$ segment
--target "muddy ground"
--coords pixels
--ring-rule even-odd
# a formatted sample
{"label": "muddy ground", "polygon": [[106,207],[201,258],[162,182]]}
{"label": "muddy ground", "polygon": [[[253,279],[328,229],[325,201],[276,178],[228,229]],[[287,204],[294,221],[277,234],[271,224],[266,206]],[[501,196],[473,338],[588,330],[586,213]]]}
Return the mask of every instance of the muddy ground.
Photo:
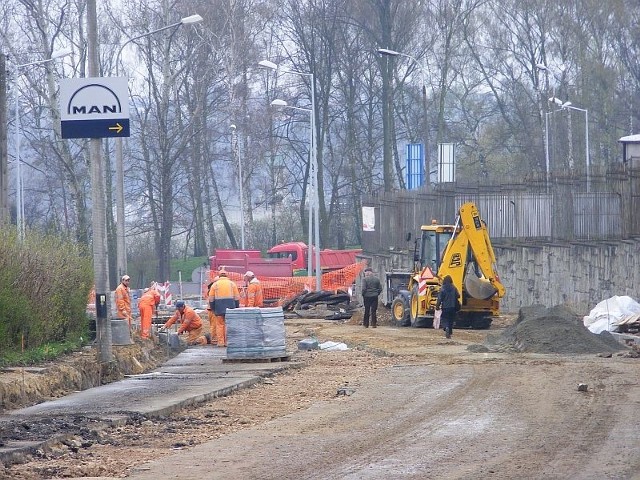
{"label": "muddy ground", "polygon": [[[635,478],[639,455],[634,413],[640,405],[640,388],[636,380],[640,365],[630,349],[620,350],[606,339],[584,335],[571,311],[534,311],[523,317],[500,317],[488,331],[455,330],[453,340],[445,340],[441,331],[393,327],[384,319],[376,330],[359,327],[357,316],[346,322],[306,319],[286,320],[288,347],[293,360],[304,365],[270,378],[260,385],[162,419],[131,418],[128,424],[115,427],[87,424],[80,418],[50,428],[65,428],[77,433],[71,439],[41,451],[23,463],[0,466],[0,478],[29,479],[90,477],[185,478],[184,465],[202,464],[202,472],[193,475],[198,478],[438,478],[616,478]],[[348,351],[297,351],[297,341],[307,337],[348,343]],[[145,353],[142,362],[123,362],[143,369],[155,366],[167,352]],[[413,451],[427,431],[440,438],[430,453]],[[469,442],[469,438],[487,433],[482,442]],[[18,433],[41,428],[22,424]],[[587,392],[577,392],[578,382],[587,384]],[[279,458],[266,469],[263,459]]]}

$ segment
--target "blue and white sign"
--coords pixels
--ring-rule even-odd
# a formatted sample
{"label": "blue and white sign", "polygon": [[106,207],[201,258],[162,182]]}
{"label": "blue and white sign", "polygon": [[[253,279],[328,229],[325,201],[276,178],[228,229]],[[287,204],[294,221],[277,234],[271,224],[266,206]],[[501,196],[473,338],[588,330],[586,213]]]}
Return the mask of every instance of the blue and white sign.
{"label": "blue and white sign", "polygon": [[124,77],[112,78],[102,77],[100,78],[84,78],[62,79],[60,83],[60,105],[62,138],[93,138],[116,137],[130,137],[129,122],[128,80]]}
{"label": "blue and white sign", "polygon": [[423,144],[407,144],[407,189],[410,190],[421,187],[424,183],[424,151]]}

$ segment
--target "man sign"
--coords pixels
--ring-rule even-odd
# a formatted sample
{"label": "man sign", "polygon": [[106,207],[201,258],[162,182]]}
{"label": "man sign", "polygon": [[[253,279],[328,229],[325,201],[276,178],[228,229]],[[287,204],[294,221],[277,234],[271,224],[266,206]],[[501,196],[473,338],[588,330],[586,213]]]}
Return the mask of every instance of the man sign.
{"label": "man sign", "polygon": [[129,137],[129,111],[127,78],[120,77],[118,78],[84,78],[62,79],[60,83],[60,96],[61,130],[63,139],[78,138]]}

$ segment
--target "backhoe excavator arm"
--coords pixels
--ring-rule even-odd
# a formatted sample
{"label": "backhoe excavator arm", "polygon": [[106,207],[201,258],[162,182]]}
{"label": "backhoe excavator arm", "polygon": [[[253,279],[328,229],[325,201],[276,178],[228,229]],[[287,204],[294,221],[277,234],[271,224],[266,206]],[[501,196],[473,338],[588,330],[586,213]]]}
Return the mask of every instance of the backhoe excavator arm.
{"label": "backhoe excavator arm", "polygon": [[[476,298],[488,298],[496,294],[499,299],[505,295],[505,289],[498,276],[495,267],[496,260],[486,226],[482,220],[474,203],[469,202],[462,205],[459,210],[456,222],[456,230],[444,253],[441,267],[438,272],[438,276],[451,275],[455,286],[461,286],[464,280],[467,293]],[[473,271],[469,271],[469,252],[471,252],[477,268],[484,278],[478,278]]]}

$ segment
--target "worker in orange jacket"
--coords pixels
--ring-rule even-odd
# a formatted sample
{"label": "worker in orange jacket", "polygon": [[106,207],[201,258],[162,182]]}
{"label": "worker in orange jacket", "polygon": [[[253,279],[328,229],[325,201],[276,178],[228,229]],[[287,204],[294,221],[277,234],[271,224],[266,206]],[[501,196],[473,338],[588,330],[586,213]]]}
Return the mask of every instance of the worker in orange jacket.
{"label": "worker in orange jacket", "polygon": [[130,276],[126,275],[122,275],[121,282],[118,286],[115,291],[116,318],[126,319],[129,325],[129,329],[131,329],[132,317],[131,303],[129,283],[130,283]]}
{"label": "worker in orange jacket", "polygon": [[[172,326],[176,321],[181,324],[176,333],[181,334],[187,331],[188,335],[187,344],[190,345],[202,344],[200,337],[205,338],[202,333],[203,328],[203,324],[202,320],[192,307],[187,306],[183,300],[178,300],[175,305],[176,307],[176,312],[161,328],[166,329]],[[206,339],[204,343],[206,344]]]}
{"label": "worker in orange jacket", "polygon": [[143,294],[138,302],[138,306],[140,314],[141,332],[141,338],[150,339],[152,321],[152,317],[155,310],[160,302],[161,296],[155,288],[150,288]]}
{"label": "worker in orange jacket", "polygon": [[226,310],[239,307],[239,301],[240,297],[238,288],[236,284],[228,278],[225,268],[222,266],[218,272],[219,280],[213,283],[209,291],[209,295],[208,299],[210,307],[215,316],[216,326],[216,334],[218,346],[227,347],[225,316]]}
{"label": "worker in orange jacket", "polygon": [[264,305],[263,290],[260,282],[252,271],[247,271],[244,276],[245,282],[247,282],[247,285],[244,303],[245,307],[263,307]]}

